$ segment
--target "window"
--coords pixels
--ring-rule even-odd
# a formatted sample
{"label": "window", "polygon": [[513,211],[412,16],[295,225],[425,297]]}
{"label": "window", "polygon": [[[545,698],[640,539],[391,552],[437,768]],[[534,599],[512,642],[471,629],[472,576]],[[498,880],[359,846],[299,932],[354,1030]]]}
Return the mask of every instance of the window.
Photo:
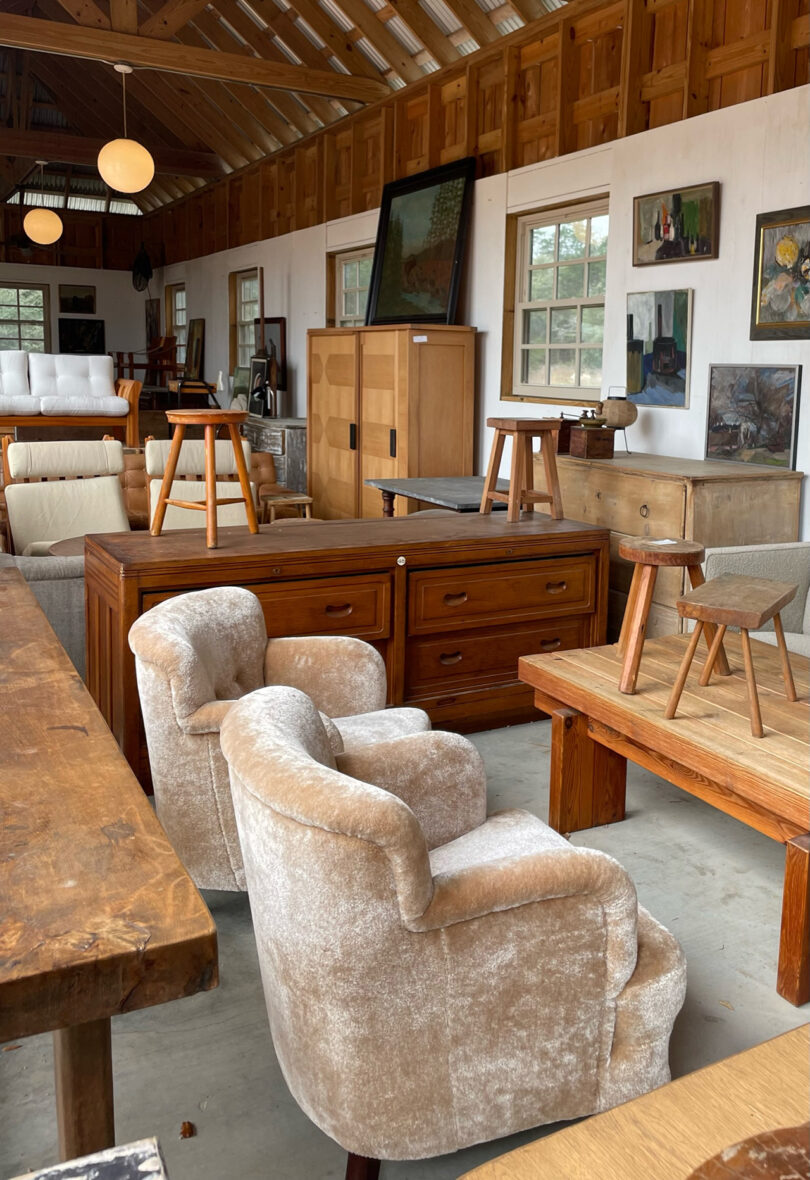
{"label": "window", "polygon": [[518,224],[515,308],[513,387],[515,396],[548,400],[599,400],[601,394],[608,227],[607,203],[602,202],[563,211],[558,210],[521,219]]}
{"label": "window", "polygon": [[341,327],[360,326],[364,324],[373,257],[373,248],[337,255],[335,268],[336,278],[336,325]]}
{"label": "window", "polygon": [[238,366],[249,366],[251,357],[255,354],[255,326],[254,321],[259,315],[259,275],[256,269],[248,271],[232,272],[229,277],[231,346],[230,350],[231,368]]}
{"label": "window", "polygon": [[49,320],[49,286],[3,282],[0,286],[0,350],[23,350],[29,352],[46,352],[49,346],[50,337]]}
{"label": "window", "polygon": [[187,334],[186,288],[184,283],[166,285],[166,313],[167,335],[176,337],[176,359],[179,364],[185,363]]}

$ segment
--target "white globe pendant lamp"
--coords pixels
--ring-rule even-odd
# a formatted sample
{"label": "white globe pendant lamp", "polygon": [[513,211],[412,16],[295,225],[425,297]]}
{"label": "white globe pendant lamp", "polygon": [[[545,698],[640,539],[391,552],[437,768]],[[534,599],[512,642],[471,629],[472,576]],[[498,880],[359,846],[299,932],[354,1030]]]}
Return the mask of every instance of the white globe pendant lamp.
{"label": "white globe pendant lamp", "polygon": [[[23,220],[23,229],[30,240],[39,245],[49,245],[54,243],[61,237],[63,230],[63,223],[58,214],[52,209],[40,206],[32,209],[26,214]],[[44,194],[44,161],[37,161],[40,168],[41,188]]]}
{"label": "white globe pendant lamp", "polygon": [[100,175],[110,188],[116,191],[129,194],[140,192],[150,184],[154,176],[155,170],[154,160],[148,150],[136,141],[127,138],[125,77],[132,72],[132,67],[125,63],[116,63],[113,68],[122,76],[124,137],[113,140],[104,145],[99,152],[97,164]]}

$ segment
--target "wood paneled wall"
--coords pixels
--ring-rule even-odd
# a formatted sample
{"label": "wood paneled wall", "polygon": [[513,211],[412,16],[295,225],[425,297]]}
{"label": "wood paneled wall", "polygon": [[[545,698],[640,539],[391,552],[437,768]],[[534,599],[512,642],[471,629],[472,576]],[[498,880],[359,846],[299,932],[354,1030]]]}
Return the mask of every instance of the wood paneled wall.
{"label": "wood paneled wall", "polygon": [[[17,264],[57,265],[98,269],[130,269],[143,238],[146,226],[144,218],[112,214],[104,215],[58,210],[64,225],[64,231],[58,242],[51,246],[35,246],[25,235],[22,226],[23,218],[28,209],[0,204],[0,261]],[[153,255],[153,266],[158,264]]]}

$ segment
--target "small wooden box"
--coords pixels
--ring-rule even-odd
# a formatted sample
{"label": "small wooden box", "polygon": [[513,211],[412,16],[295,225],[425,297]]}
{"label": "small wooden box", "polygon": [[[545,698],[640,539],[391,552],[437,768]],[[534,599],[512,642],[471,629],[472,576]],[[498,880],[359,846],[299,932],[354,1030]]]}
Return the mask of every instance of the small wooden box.
{"label": "small wooden box", "polygon": [[615,430],[607,427],[594,427],[572,426],[570,433],[570,454],[574,457],[586,459],[599,459],[614,458],[614,440]]}
{"label": "small wooden box", "polygon": [[569,454],[570,450],[570,435],[572,424],[571,420],[562,419],[558,434],[557,445],[557,454]]}

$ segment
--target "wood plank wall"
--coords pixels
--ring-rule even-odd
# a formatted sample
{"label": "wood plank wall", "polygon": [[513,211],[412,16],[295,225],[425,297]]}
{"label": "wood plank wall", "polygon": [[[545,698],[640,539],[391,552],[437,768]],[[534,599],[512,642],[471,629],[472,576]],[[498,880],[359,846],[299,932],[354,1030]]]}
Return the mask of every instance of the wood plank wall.
{"label": "wood plank wall", "polygon": [[130,269],[144,235],[146,219],[139,217],[109,214],[105,215],[58,210],[64,225],[64,231],[58,242],[51,246],[35,246],[25,235],[22,226],[23,217],[30,209],[0,204],[0,262],[23,264],[56,265],[97,269]]}
{"label": "wood plank wall", "polygon": [[[477,156],[480,176],[495,174],[804,84],[809,79],[810,0],[573,0],[563,7],[352,116],[142,219],[142,233],[126,227],[120,236],[102,225],[93,244],[71,227],[57,252],[67,265],[129,266],[142,235],[155,265],[183,261],[378,207],[384,183],[469,155]],[[78,255],[103,261],[75,261]]]}

